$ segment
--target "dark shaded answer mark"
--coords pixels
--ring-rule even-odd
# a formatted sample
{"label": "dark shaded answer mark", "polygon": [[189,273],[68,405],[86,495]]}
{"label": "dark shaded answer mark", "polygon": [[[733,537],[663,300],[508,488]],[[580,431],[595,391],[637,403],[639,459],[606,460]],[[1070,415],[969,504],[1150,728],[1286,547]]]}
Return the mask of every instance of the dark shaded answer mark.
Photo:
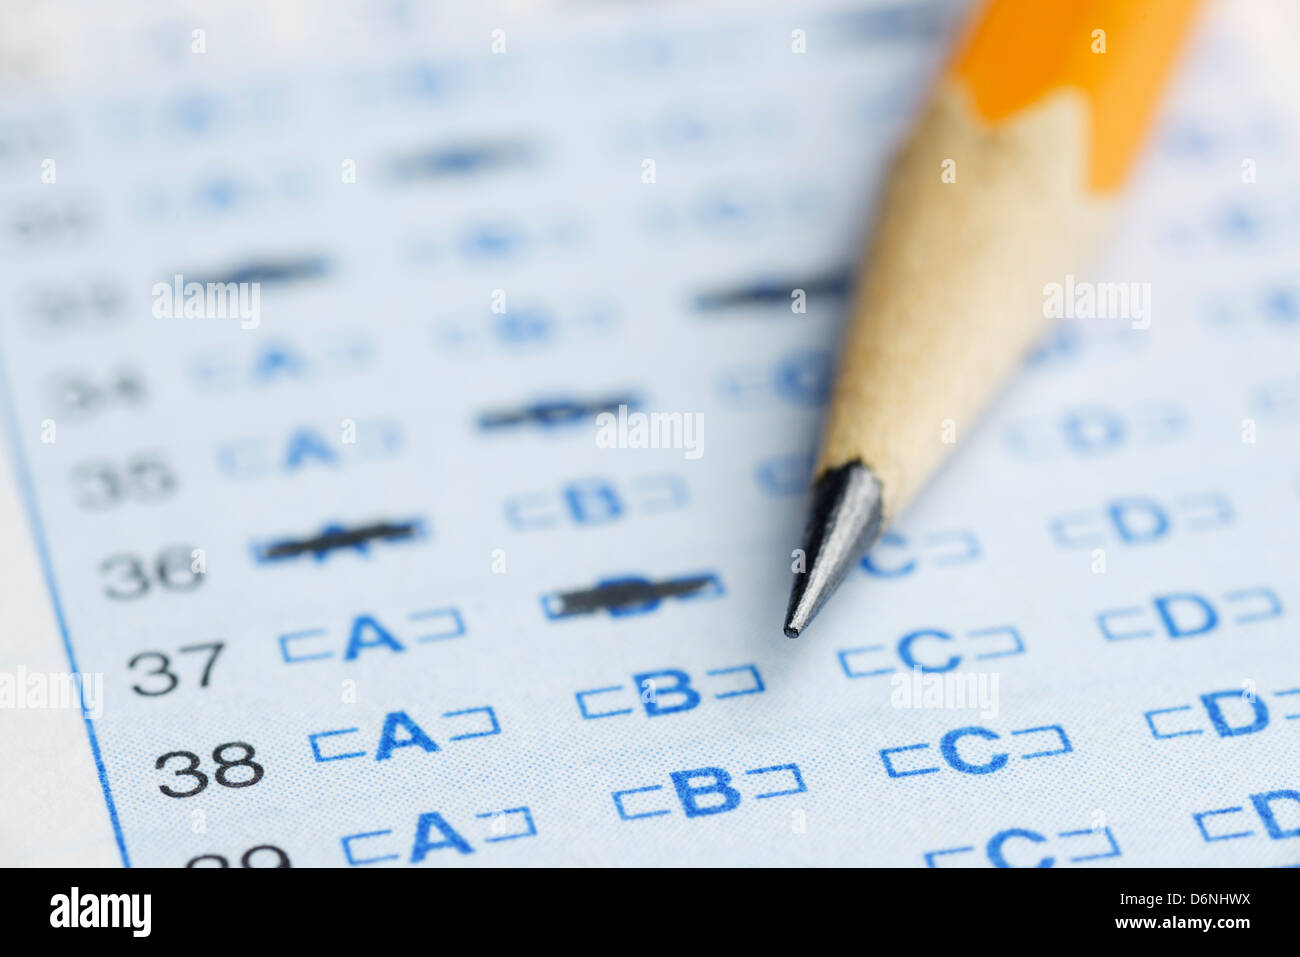
{"label": "dark shaded answer mark", "polygon": [[329,552],[344,548],[356,548],[365,553],[370,542],[392,543],[424,537],[426,531],[423,521],[416,519],[404,522],[378,522],[350,529],[335,525],[329,526],[318,535],[303,539],[285,539],[254,546],[255,559],[263,563],[287,560],[311,554],[321,561]]}
{"label": "dark shaded answer mark", "polygon": [[256,283],[269,285],[281,284],[322,277],[330,271],[330,262],[325,256],[308,256],[310,257],[257,260],[247,262],[232,268],[223,275],[219,274],[198,280],[187,279],[187,283],[194,281],[218,283]]}
{"label": "dark shaded answer mark", "polygon": [[557,618],[593,613],[604,610],[614,611],[652,604],[660,599],[687,597],[701,592],[711,585],[715,589],[721,588],[715,574],[706,574],[662,581],[657,583],[640,579],[622,579],[601,583],[593,588],[555,593],[549,596],[547,612],[550,617]]}
{"label": "dark shaded answer mark", "polygon": [[391,178],[399,183],[456,176],[461,176],[514,166],[528,165],[533,160],[533,148],[525,140],[503,140],[498,141],[450,146],[416,152],[393,158],[387,163]]}
{"label": "dark shaded answer mark", "polygon": [[845,271],[783,281],[763,281],[717,291],[701,293],[696,296],[695,309],[705,312],[714,312],[748,306],[764,306],[783,305],[789,308],[794,290],[801,289],[809,297],[821,295],[840,297],[847,295],[850,288],[851,274]]}
{"label": "dark shaded answer mark", "polygon": [[953,4],[950,0],[938,0],[934,2],[909,1],[892,6],[835,12],[830,15],[835,40],[842,44],[878,45],[902,40],[935,41],[948,35],[951,29]]}
{"label": "dark shaded answer mark", "polygon": [[602,412],[616,413],[620,406],[626,405],[630,411],[641,406],[639,399],[629,394],[606,399],[583,401],[562,399],[537,402],[517,409],[483,412],[478,419],[479,428],[485,430],[502,429],[534,423],[545,428],[575,424],[592,418]]}

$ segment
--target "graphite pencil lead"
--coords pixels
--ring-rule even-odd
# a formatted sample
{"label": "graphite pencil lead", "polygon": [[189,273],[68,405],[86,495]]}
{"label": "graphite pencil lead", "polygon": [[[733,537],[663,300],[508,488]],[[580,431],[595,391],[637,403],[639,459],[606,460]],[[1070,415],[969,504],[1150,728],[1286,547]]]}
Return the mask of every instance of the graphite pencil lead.
{"label": "graphite pencil lead", "polygon": [[812,508],[805,537],[802,571],[796,571],[784,625],[787,638],[797,638],[851,569],[879,536],[882,519],[881,484],[868,467],[855,460],[824,472],[814,485]]}

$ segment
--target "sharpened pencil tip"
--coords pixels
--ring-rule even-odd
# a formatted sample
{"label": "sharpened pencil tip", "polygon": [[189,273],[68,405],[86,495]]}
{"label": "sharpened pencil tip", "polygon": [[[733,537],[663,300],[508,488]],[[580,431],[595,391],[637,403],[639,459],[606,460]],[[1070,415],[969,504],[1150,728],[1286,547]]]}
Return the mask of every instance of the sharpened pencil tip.
{"label": "sharpened pencil tip", "polygon": [[812,508],[805,536],[803,570],[796,572],[783,629],[786,636],[792,639],[799,637],[846,575],[879,536],[882,518],[881,485],[869,469],[858,460],[824,472],[814,485]]}

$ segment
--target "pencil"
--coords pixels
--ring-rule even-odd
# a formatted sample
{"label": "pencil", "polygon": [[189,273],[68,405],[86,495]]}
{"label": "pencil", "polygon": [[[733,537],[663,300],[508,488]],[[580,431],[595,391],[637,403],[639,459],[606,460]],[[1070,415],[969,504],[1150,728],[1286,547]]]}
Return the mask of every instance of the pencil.
{"label": "pencil", "polygon": [[1031,348],[1045,324],[1044,288],[1077,271],[1103,232],[1156,107],[1160,90],[1190,27],[1198,0],[990,0],[968,31],[885,182],[876,227],[861,268],[812,486],[812,505],[802,553],[795,552],[793,587],[783,628],[788,638],[798,637],[852,567],[912,499],[952,446],[955,431],[972,420]]}

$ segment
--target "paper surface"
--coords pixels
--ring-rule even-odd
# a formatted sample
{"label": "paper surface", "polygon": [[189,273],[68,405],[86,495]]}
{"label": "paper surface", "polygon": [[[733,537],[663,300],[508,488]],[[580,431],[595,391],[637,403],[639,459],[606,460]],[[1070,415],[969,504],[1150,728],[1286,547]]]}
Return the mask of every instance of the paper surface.
{"label": "paper surface", "polygon": [[[965,4],[815,3],[444,11],[435,19],[403,5],[332,9],[293,29],[244,11],[146,15],[94,49],[114,78],[93,83],[70,65],[67,84],[15,91],[1,105],[3,372],[12,489],[5,499],[6,703],[0,853],[6,864],[389,866],[632,864],[983,866],[1278,865],[1300,863],[1300,660],[1293,622],[1300,596],[1299,149],[1294,124],[1236,18],[1217,8],[1205,17],[1106,256],[1070,282],[1138,284],[1147,315],[1065,319],[981,422],[934,423],[955,445],[949,463],[798,642],[779,630],[848,283],[883,167],[949,46]],[[186,282],[257,283],[236,316],[185,315]],[[86,709],[50,706],[69,670],[85,675]],[[660,426],[668,448],[639,448],[638,413]]]}

